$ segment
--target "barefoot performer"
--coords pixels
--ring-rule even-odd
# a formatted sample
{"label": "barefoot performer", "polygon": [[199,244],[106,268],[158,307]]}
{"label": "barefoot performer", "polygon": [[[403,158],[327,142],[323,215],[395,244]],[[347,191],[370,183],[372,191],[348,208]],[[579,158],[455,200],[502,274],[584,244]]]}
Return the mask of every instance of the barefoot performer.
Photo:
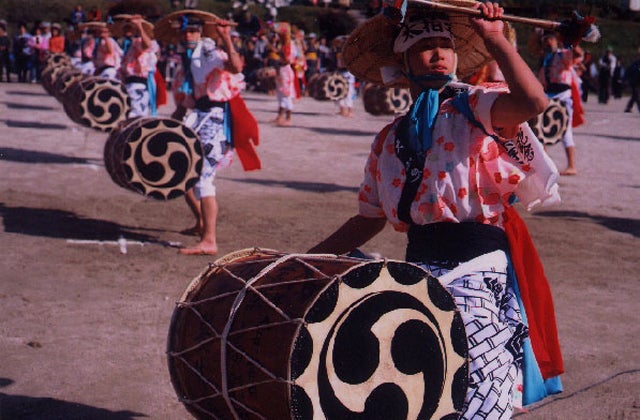
{"label": "barefoot performer", "polygon": [[194,109],[185,117],[185,123],[196,131],[202,144],[204,159],[200,179],[193,189],[187,192],[186,200],[196,219],[192,232],[200,235],[200,241],[194,246],[180,249],[180,253],[188,255],[215,255],[218,251],[216,229],[218,206],[214,181],[217,170],[229,166],[234,149],[245,170],[260,169],[261,165],[254,148],[259,142],[258,124],[239,95],[245,84],[242,76],[243,60],[234,48],[230,35],[232,23],[207,12],[186,10],[169,14],[155,25],[157,39],[173,40],[177,33],[180,38],[182,65],[176,76],[174,92],[177,108],[172,117],[182,119],[188,109]]}
{"label": "barefoot performer", "polygon": [[[516,407],[532,403],[562,390],[558,376],[563,372],[550,291],[524,223],[511,204],[515,196],[526,207],[559,203],[557,170],[525,122],[545,109],[548,101],[543,88],[504,33],[503,10],[497,3],[463,2],[478,15],[474,16],[424,7],[419,1],[402,4],[401,0],[353,32],[343,50],[347,69],[364,81],[410,88],[414,102],[408,113],[383,129],[373,142],[359,194],[359,213],[308,252],[342,254],[357,248],[378,234],[389,221],[397,231],[408,234],[407,261],[415,262],[434,274],[453,296],[464,320],[469,346],[469,384],[461,418],[509,419]],[[455,78],[467,76],[493,58],[504,73],[506,84],[474,86],[457,82]]]}

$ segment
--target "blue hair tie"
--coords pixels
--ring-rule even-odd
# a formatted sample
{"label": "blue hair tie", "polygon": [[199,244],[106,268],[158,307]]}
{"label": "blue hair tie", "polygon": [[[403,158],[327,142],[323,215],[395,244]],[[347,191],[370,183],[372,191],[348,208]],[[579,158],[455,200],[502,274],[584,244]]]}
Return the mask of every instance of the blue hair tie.
{"label": "blue hair tie", "polygon": [[188,25],[188,19],[186,15],[182,15],[182,20],[180,29],[181,31],[185,31]]}

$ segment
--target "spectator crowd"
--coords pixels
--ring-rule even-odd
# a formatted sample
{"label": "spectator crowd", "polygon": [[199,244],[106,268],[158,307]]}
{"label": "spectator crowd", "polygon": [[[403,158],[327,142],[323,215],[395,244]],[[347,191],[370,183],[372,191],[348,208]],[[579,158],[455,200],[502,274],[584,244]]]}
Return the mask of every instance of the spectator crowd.
{"label": "spectator crowd", "polygon": [[[79,3],[62,24],[43,21],[10,23],[0,18],[0,82],[38,83],[47,58],[50,54],[65,54],[82,62],[95,61],[95,51],[87,48],[94,34],[83,25],[89,22],[107,22],[111,16],[104,16],[99,8],[93,7],[87,11]],[[244,72],[247,89],[276,95],[273,78],[263,76],[275,73],[269,69],[277,69],[281,62],[280,52],[282,40],[279,35],[277,22],[260,19],[246,5],[238,8],[232,19],[237,25],[232,33],[235,48],[244,59]],[[630,64],[623,64],[623,60],[615,55],[612,47],[607,46],[602,54],[598,56],[588,51],[580,51],[581,58],[575,62],[575,71],[581,82],[581,102],[586,102],[590,94],[594,94],[602,105],[612,99],[620,99],[626,91],[632,95],[626,110],[630,112],[637,100],[640,51]],[[309,33],[291,24],[290,29],[291,42],[295,45],[292,66],[296,76],[297,96],[307,95],[307,83],[315,74],[340,70],[340,46],[338,41],[313,33]],[[180,59],[177,44],[160,45],[157,52],[157,67],[170,90]],[[117,39],[120,48],[124,47],[125,38]],[[189,2],[184,8],[193,8],[195,2]],[[180,2],[174,2],[173,7],[177,8]]]}

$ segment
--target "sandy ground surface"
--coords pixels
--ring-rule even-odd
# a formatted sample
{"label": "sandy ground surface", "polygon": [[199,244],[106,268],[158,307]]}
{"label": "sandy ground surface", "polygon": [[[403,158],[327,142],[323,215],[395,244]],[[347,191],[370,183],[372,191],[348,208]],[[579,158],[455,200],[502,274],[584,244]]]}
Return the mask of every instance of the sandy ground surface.
{"label": "sandy ground surface", "polygon": [[[193,223],[183,200],[156,201],[118,187],[107,175],[102,161],[106,134],[80,127],[68,119],[59,103],[38,85],[0,84],[0,324],[0,419],[178,419],[190,418],[172,388],[165,355],[168,327],[175,304],[188,284],[215,258],[180,256],[167,242],[190,243],[195,239],[178,233]],[[639,311],[640,177],[637,161],[640,151],[640,114],[624,114],[621,100],[599,106],[592,97],[586,105],[588,123],[576,130],[580,175],[561,179],[562,204],[525,215],[553,288],[566,368],[563,378],[565,392],[530,408],[520,419],[640,419],[640,363],[637,356],[640,333]],[[244,173],[238,162],[219,175],[218,189],[220,205],[219,232],[220,254],[255,246],[287,252],[303,252],[355,213],[357,188],[372,137],[390,118],[367,115],[358,101],[354,119],[337,116],[334,104],[305,98],[297,103],[292,128],[271,127],[276,105],[272,97],[248,92],[245,99],[261,125],[262,143],[259,150],[264,170]],[[389,227],[363,249],[391,258],[403,258],[405,238]],[[115,244],[77,243],[81,240],[115,241],[120,235],[130,241],[126,255]],[[556,144],[548,151],[562,170],[565,163],[562,147]],[[165,106],[160,113],[169,114],[172,110]]]}

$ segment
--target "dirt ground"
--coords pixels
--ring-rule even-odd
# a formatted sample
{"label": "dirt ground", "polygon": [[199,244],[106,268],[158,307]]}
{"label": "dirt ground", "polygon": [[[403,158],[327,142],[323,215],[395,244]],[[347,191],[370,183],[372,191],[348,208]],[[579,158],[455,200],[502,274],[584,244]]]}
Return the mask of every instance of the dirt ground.
{"label": "dirt ground", "polygon": [[[194,239],[178,233],[193,223],[183,199],[160,202],[123,189],[111,181],[103,165],[103,147],[108,135],[80,127],[67,118],[60,104],[38,85],[4,84],[0,85],[0,307],[0,419],[181,419],[190,417],[172,389],[165,352],[171,313],[185,288],[215,257],[179,255],[173,245],[193,243]],[[580,175],[560,179],[563,204],[524,214],[545,265],[554,296],[565,363],[564,392],[539,403],[517,417],[525,419],[640,419],[640,365],[636,351],[640,343],[639,238],[640,173],[637,162],[640,151],[640,114],[623,112],[622,99],[600,106],[593,96],[586,105],[587,123],[576,130]],[[260,123],[262,140],[259,150],[264,169],[245,173],[238,162],[219,175],[218,194],[221,207],[218,234],[221,254],[254,246],[296,253],[303,252],[355,213],[357,189],[372,137],[390,118],[367,115],[358,101],[354,119],[337,116],[335,104],[304,98],[297,103],[291,128],[277,128],[269,124],[277,108],[273,96],[247,92],[246,101]],[[401,260],[405,238],[389,227],[363,249]],[[561,170],[565,163],[561,144],[548,149]],[[113,242],[121,235],[129,241],[125,255]],[[161,114],[168,115],[171,107],[162,107]]]}

